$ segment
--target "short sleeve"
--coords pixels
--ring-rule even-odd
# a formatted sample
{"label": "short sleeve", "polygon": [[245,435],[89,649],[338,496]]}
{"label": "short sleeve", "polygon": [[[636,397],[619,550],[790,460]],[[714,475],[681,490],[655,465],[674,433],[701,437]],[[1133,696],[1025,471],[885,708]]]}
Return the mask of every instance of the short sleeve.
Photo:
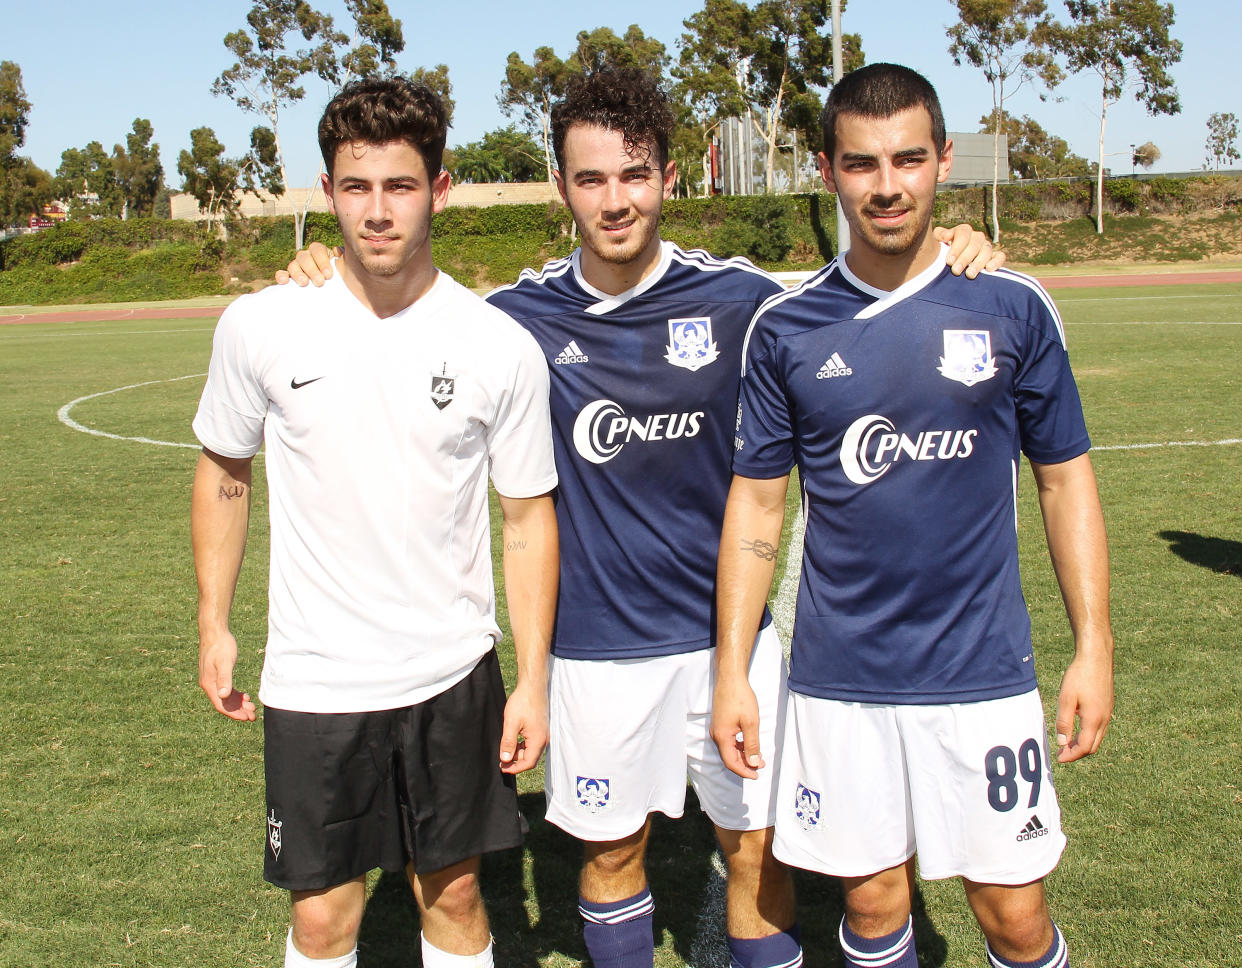
{"label": "short sleeve", "polygon": [[747,348],[740,385],[738,414],[733,459],[733,471],[738,475],[762,479],[779,477],[789,472],[794,464],[793,422],[788,398],[780,371],[777,342],[771,339],[764,339],[761,332],[753,332]]}
{"label": "short sleeve", "polygon": [[508,385],[500,396],[495,419],[489,429],[488,440],[491,478],[498,492],[506,497],[521,498],[537,496],[551,491],[557,484],[552,438],[549,402],[549,377],[547,363],[535,339],[512,323],[514,332],[512,366],[508,372]]}
{"label": "short sleeve", "polygon": [[1038,463],[1061,463],[1089,451],[1090,445],[1077,386],[1072,372],[1060,322],[1053,308],[1040,299],[1032,298],[1026,344],[1015,378],[1015,396],[1021,447],[1028,458]]}
{"label": "short sleeve", "polygon": [[192,427],[196,437],[207,449],[226,457],[235,458],[252,457],[259,449],[263,440],[263,423],[269,406],[266,392],[255,374],[246,343],[248,315],[244,306],[234,302],[221,317],[214,334],[212,355],[206,383]]}

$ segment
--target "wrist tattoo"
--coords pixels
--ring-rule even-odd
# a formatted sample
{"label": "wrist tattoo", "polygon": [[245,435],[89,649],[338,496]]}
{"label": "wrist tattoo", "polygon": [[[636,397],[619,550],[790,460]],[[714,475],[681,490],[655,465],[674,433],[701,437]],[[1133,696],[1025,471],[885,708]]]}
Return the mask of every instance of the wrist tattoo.
{"label": "wrist tattoo", "polygon": [[761,540],[750,541],[744,538],[741,542],[741,549],[744,551],[750,551],[756,556],[764,560],[773,561],[776,559],[778,551],[777,547],[768,542]]}
{"label": "wrist tattoo", "polygon": [[235,483],[228,485],[220,485],[218,493],[218,499],[222,501],[228,501],[246,497],[247,488],[245,484]]}

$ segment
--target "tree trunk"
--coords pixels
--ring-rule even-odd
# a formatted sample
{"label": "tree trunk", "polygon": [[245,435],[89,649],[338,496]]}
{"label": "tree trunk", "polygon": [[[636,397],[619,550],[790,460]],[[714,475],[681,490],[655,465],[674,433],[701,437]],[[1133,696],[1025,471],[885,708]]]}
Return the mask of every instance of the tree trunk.
{"label": "tree trunk", "polygon": [[1106,93],[1102,96],[1101,109],[1101,119],[1098,149],[1098,164],[1095,199],[1097,228],[1097,234],[1103,235],[1103,202],[1104,154],[1106,115],[1108,102]]}
{"label": "tree trunk", "polygon": [[1003,112],[1003,81],[999,97],[994,99],[994,167],[992,187],[992,223],[993,227],[992,238],[993,245],[997,245],[1000,238],[998,198],[1000,129]]}
{"label": "tree trunk", "polygon": [[547,177],[549,184],[555,187],[555,179],[553,175],[553,164],[550,140],[550,106],[546,105],[541,117],[542,136]]}
{"label": "tree trunk", "polygon": [[782,71],[781,81],[778,88],[775,106],[769,110],[769,121],[767,134],[767,153],[765,161],[765,191],[769,194],[774,193],[774,165],[776,145],[776,141],[779,135],[779,121],[783,99],[784,85],[787,81],[789,71],[787,58]]}

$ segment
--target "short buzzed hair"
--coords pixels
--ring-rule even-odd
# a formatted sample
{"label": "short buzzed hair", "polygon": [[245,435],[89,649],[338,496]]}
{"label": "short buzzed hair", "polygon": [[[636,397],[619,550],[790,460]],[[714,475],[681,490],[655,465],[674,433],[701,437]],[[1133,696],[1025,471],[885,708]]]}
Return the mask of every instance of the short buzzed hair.
{"label": "short buzzed hair", "polygon": [[938,156],[943,155],[947,140],[942,109],[934,87],[922,75],[907,67],[886,63],[875,63],[848,73],[832,88],[821,116],[824,153],[832,164],[836,142],[836,123],[839,115],[848,114],[875,119],[887,118],[912,108],[923,107],[930,116],[934,146]]}
{"label": "short buzzed hair", "polygon": [[650,148],[656,167],[663,169],[668,158],[673,116],[668,97],[651,74],[638,68],[607,68],[575,78],[569,85],[564,98],[553,107],[551,114],[552,141],[558,169],[565,172],[564,146],[567,132],[575,124],[596,125],[622,134],[625,149],[631,153]]}
{"label": "short buzzed hair", "polygon": [[318,140],[328,176],[332,177],[336,154],[342,145],[355,143],[377,145],[400,141],[412,146],[423,159],[429,180],[437,177],[442,167],[447,134],[447,117],[441,98],[430,89],[404,78],[359,79],[346,85],[327,105],[318,127]]}

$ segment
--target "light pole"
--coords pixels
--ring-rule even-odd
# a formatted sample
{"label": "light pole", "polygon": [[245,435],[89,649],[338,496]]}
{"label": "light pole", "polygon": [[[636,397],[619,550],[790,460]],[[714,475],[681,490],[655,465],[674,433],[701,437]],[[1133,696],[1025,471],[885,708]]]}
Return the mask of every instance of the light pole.
{"label": "light pole", "polygon": [[[833,67],[833,84],[839,83],[844,74],[841,27],[841,0],[831,0]],[[849,247],[850,237],[848,224],[838,195],[836,206],[837,216],[837,256],[843,254]]]}

